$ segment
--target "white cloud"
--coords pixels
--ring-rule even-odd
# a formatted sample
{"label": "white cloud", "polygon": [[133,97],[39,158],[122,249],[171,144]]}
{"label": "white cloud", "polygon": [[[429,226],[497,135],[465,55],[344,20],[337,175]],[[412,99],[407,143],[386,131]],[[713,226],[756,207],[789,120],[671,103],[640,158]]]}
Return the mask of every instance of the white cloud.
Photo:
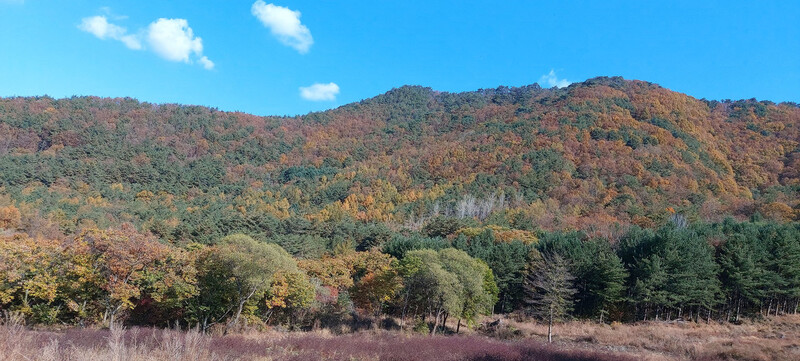
{"label": "white cloud", "polygon": [[139,50],[144,49],[143,38],[147,41],[148,49],[165,59],[171,61],[189,63],[196,61],[205,69],[210,70],[214,68],[216,64],[203,54],[203,44],[201,38],[195,36],[186,19],[169,19],[161,18],[151,23],[147,28],[139,30],[136,34],[128,34],[127,29],[109,22],[108,17],[120,20],[128,17],[113,14],[110,8],[102,7],[101,11],[107,14],[83,18],[78,28],[95,36],[100,39],[110,39],[120,41],[130,49]]}
{"label": "white cloud", "polygon": [[562,88],[567,86],[571,84],[571,82],[565,79],[559,79],[556,75],[555,71],[551,69],[551,70],[548,74],[544,75],[539,79],[538,83],[541,85],[546,85],[550,88],[555,87]]}
{"label": "white cloud", "polygon": [[190,56],[193,54],[199,57],[202,57],[203,46],[201,38],[194,36],[193,31],[188,25],[188,21],[184,19],[171,19],[161,18],[150,24],[147,31],[147,39],[149,44],[154,52],[163,58],[170,61],[190,63]]}
{"label": "white cloud", "polygon": [[310,30],[300,22],[301,13],[286,7],[277,6],[273,4],[267,4],[262,0],[257,0],[252,6],[251,11],[254,16],[260,20],[265,27],[269,28],[272,34],[285,45],[293,47],[301,54],[307,53],[313,43],[313,39]]}
{"label": "white cloud", "polygon": [[207,70],[211,70],[214,68],[215,64],[205,56],[203,56],[197,61]]}
{"label": "white cloud", "polygon": [[83,18],[81,24],[77,27],[81,30],[89,33],[100,39],[109,39],[121,41],[129,48],[134,50],[138,50],[142,49],[142,44],[137,35],[128,35],[125,28],[108,22],[107,18],[104,16],[94,16],[92,17]]}
{"label": "white cloud", "polygon": [[340,90],[338,85],[332,82],[327,84],[317,83],[307,87],[300,87],[300,94],[302,98],[307,100],[314,101],[330,101],[335,100],[337,94],[338,95]]}
{"label": "white cloud", "polygon": [[123,35],[126,31],[125,29],[116,25],[108,23],[108,22],[105,16],[94,16],[82,19],[82,23],[78,26],[82,30],[90,33],[101,39],[112,38],[118,38]]}

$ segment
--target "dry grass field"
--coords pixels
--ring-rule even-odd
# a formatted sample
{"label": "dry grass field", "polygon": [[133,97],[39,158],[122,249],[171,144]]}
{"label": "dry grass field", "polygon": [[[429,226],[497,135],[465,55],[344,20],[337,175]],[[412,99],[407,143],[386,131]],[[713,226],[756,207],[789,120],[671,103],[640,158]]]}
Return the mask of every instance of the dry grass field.
{"label": "dry grass field", "polygon": [[48,360],[133,360],[343,360],[446,360],[507,361],[538,360],[546,361],[677,360],[721,361],[725,360],[786,361],[800,359],[800,316],[785,316],[763,322],[742,324],[644,323],[629,325],[601,325],[584,322],[571,322],[557,326],[553,345],[544,344],[547,326],[505,319],[499,329],[456,336],[430,336],[378,330],[339,335],[325,331],[303,332],[253,332],[230,335],[204,335],[199,332],[137,328],[109,330],[100,329],[32,330],[19,324],[9,323],[0,327],[0,360]]}
{"label": "dry grass field", "polygon": [[[764,361],[793,361],[800,360],[800,315],[787,315],[759,322],[746,322],[739,325],[727,324],[645,322],[634,324],[622,324],[602,325],[586,322],[572,322],[556,326],[554,331],[557,335],[554,340],[560,346],[571,349],[605,350],[619,352],[633,356],[639,360],[698,360],[715,361],[731,360]],[[508,330],[504,332],[515,337],[545,339],[548,327],[528,322],[518,322],[507,320]]]}
{"label": "dry grass field", "polygon": [[617,353],[578,349],[574,350],[530,340],[508,342],[480,336],[438,336],[410,335],[393,332],[366,332],[336,336],[322,332],[294,333],[279,333],[275,332],[218,336],[206,336],[194,331],[142,329],[116,330],[82,330],[72,329],[62,332],[49,332],[11,329],[7,327],[0,331],[0,359],[18,361],[93,360],[134,361],[157,360],[194,361],[203,360],[268,360],[273,361],[328,360],[332,361],[377,360],[407,361],[420,360],[467,361],[518,361],[531,360],[554,361],[592,361],[635,360]]}

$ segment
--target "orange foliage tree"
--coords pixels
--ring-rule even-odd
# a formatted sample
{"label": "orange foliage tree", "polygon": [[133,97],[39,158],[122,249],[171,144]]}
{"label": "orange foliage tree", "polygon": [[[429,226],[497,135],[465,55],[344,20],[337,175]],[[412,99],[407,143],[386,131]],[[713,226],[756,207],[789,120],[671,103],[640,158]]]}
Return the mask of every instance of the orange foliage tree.
{"label": "orange foliage tree", "polygon": [[130,310],[146,295],[157,301],[164,301],[167,297],[185,299],[195,294],[195,271],[193,265],[182,251],[161,243],[150,235],[139,233],[131,225],[123,225],[121,230],[86,229],[68,243],[66,248],[69,265],[66,275],[69,282],[68,307],[80,317],[101,318],[103,324],[112,324],[121,311]]}

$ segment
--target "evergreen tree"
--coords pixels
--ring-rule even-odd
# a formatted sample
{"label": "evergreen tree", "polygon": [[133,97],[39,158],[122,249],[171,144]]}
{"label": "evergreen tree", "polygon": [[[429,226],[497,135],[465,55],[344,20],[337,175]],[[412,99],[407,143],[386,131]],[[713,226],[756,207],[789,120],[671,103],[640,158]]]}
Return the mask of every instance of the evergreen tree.
{"label": "evergreen tree", "polygon": [[769,257],[766,262],[767,283],[766,296],[768,297],[766,315],[773,313],[777,316],[783,309],[785,313],[789,306],[789,302],[793,301],[795,310],[797,306],[797,299],[800,295],[800,243],[797,228],[777,225],[768,225],[761,230],[762,237],[769,250]]}
{"label": "evergreen tree", "polygon": [[713,249],[706,241],[691,230],[685,229],[662,228],[657,234],[656,250],[663,259],[667,274],[667,283],[668,301],[678,307],[678,312],[681,317],[686,307],[693,311],[696,319],[702,307],[709,311],[717,302],[717,297],[720,292],[718,276],[718,267],[713,258]]}
{"label": "evergreen tree", "polygon": [[658,321],[662,310],[667,307],[671,307],[665,285],[667,281],[667,272],[663,265],[662,257],[654,254],[638,262],[632,272],[633,283],[630,291],[632,303],[643,308],[643,318],[646,320],[652,307],[655,312],[655,320]]}
{"label": "evergreen tree", "polygon": [[743,302],[754,304],[760,302],[762,295],[759,282],[764,272],[763,264],[759,259],[754,247],[744,235],[738,234],[728,239],[720,248],[717,258],[720,268],[720,278],[723,289],[727,296],[729,310],[727,319],[730,319],[732,311],[735,309],[734,320],[739,321],[741,307]]}
{"label": "evergreen tree", "polygon": [[592,308],[597,315],[598,313],[602,324],[606,315],[608,314],[609,308],[623,299],[625,288],[625,281],[628,275],[627,271],[622,264],[620,258],[610,250],[598,252],[593,265],[593,270],[587,276],[588,289],[592,297]]}

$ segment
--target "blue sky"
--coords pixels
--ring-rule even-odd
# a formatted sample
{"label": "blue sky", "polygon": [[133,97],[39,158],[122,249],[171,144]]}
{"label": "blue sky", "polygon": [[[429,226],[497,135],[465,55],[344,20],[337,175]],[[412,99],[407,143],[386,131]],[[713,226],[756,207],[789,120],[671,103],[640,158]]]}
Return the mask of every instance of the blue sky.
{"label": "blue sky", "polygon": [[0,96],[48,95],[60,98],[73,95],[130,96],[147,102],[194,104],[264,115],[300,114],[334,107],[373,96],[404,84],[425,85],[441,91],[465,91],[502,85],[517,86],[540,82],[547,87],[603,75],[650,81],[699,98],[800,101],[800,1],[666,1],[411,1],[264,1],[258,0],[179,1],[0,0]]}

